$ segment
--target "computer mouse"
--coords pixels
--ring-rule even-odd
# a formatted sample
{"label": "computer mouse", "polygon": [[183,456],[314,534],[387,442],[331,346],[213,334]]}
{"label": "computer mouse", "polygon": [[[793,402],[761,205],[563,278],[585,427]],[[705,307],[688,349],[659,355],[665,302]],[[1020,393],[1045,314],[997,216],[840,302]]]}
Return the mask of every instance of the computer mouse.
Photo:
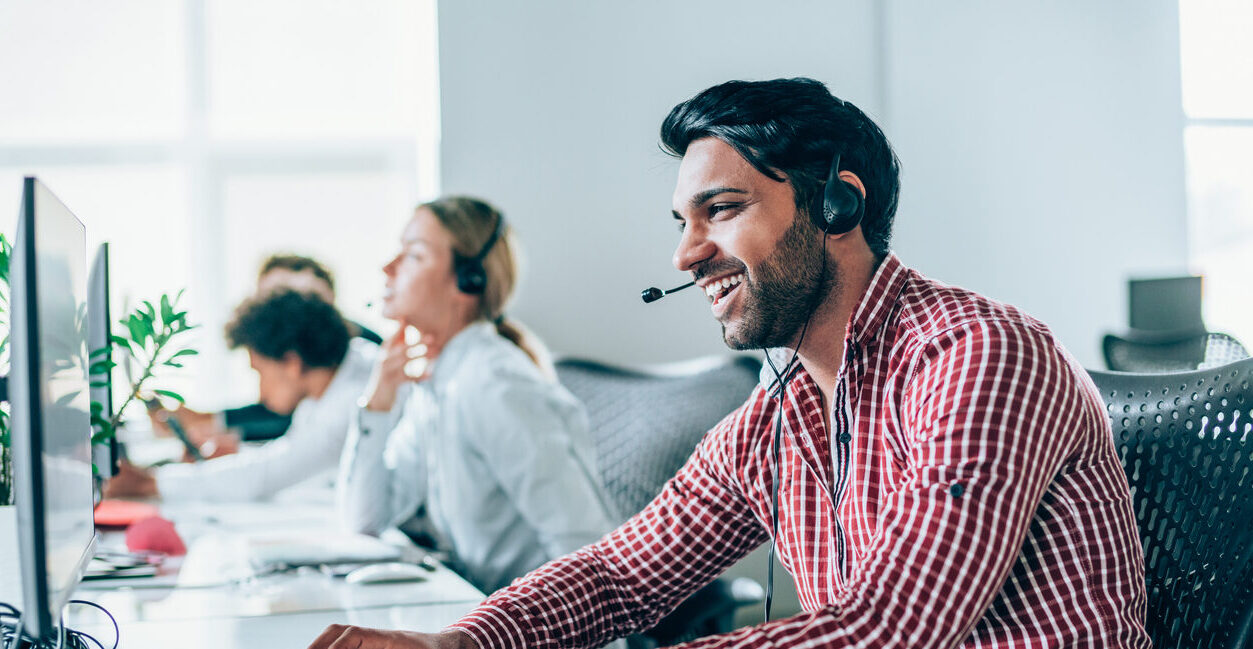
{"label": "computer mouse", "polygon": [[398,562],[386,562],[368,565],[353,570],[345,576],[345,581],[350,584],[380,584],[424,581],[429,573],[425,568],[414,564]]}

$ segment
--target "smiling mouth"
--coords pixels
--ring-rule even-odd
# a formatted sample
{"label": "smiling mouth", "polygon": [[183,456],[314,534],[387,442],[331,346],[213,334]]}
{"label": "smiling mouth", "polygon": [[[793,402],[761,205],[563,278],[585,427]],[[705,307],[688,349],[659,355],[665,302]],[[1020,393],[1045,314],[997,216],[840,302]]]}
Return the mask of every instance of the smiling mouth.
{"label": "smiling mouth", "polygon": [[733,275],[724,277],[714,281],[704,286],[705,293],[712,302],[713,306],[717,306],[733,291],[745,280],[745,273],[740,273]]}

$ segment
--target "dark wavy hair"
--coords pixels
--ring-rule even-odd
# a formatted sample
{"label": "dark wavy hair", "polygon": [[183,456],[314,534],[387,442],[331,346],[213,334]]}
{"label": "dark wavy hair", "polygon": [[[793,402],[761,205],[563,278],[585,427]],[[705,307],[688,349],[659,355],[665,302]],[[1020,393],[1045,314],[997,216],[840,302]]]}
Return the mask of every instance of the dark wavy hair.
{"label": "dark wavy hair", "polygon": [[244,347],[267,358],[281,360],[290,352],[296,353],[306,368],[337,368],[348,351],[350,335],[346,322],[334,307],[316,294],[280,288],[273,291],[247,299],[236,308],[233,318],[225,327],[225,335],[230,349]]}
{"label": "dark wavy hair", "polygon": [[857,107],[832,95],[825,85],[808,77],[765,81],[731,81],[714,86],[675,106],[663,122],[660,132],[662,150],[680,158],[694,140],[712,136],[729,144],[761,173],[779,182],[791,182],[798,211],[806,214],[827,179],[833,155],[841,152],[841,168],[857,175],[866,187],[865,213],[860,227],[872,253],[881,258],[889,252],[892,225],[898,201],[900,163],[881,129]]}

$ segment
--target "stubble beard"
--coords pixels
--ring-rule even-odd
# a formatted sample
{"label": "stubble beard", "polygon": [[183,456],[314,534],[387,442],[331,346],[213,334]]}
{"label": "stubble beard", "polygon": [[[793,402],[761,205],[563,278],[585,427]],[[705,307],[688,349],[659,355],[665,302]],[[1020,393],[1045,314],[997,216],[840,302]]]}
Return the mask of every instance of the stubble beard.
{"label": "stubble beard", "polygon": [[838,272],[831,263],[824,274],[825,238],[803,215],[798,215],[782,236],[773,253],[754,272],[749,273],[741,287],[745,292],[742,298],[742,315],[733,323],[721,322],[724,341],[729,348],[740,351],[792,346],[814,310],[839,284]]}

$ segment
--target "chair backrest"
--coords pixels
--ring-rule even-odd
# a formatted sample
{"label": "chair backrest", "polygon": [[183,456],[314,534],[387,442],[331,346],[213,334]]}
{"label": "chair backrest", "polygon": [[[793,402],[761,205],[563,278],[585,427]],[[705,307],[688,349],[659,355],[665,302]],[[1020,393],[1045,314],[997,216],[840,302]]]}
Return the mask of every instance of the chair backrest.
{"label": "chair backrest", "polygon": [[1125,335],[1107,334],[1103,340],[1103,350],[1107,366],[1111,371],[1146,373],[1161,373],[1187,371],[1221,366],[1250,356],[1244,346],[1231,335],[1216,332],[1193,331],[1189,332],[1139,332]]}
{"label": "chair backrest", "polygon": [[677,472],[706,432],[746,400],[757,382],[761,361],[749,356],[736,356],[642,369],[631,369],[589,360],[563,359],[555,363],[559,381],[586,405],[595,442],[598,463],[605,489],[623,520],[643,509],[661,490],[665,482]]}
{"label": "chair backrest", "polygon": [[1253,611],[1253,423],[1253,358],[1216,368],[1175,374],[1130,374],[1090,371],[1107,405],[1117,450],[1127,475],[1144,552],[1148,595],[1147,627],[1155,647],[1230,648]]}

